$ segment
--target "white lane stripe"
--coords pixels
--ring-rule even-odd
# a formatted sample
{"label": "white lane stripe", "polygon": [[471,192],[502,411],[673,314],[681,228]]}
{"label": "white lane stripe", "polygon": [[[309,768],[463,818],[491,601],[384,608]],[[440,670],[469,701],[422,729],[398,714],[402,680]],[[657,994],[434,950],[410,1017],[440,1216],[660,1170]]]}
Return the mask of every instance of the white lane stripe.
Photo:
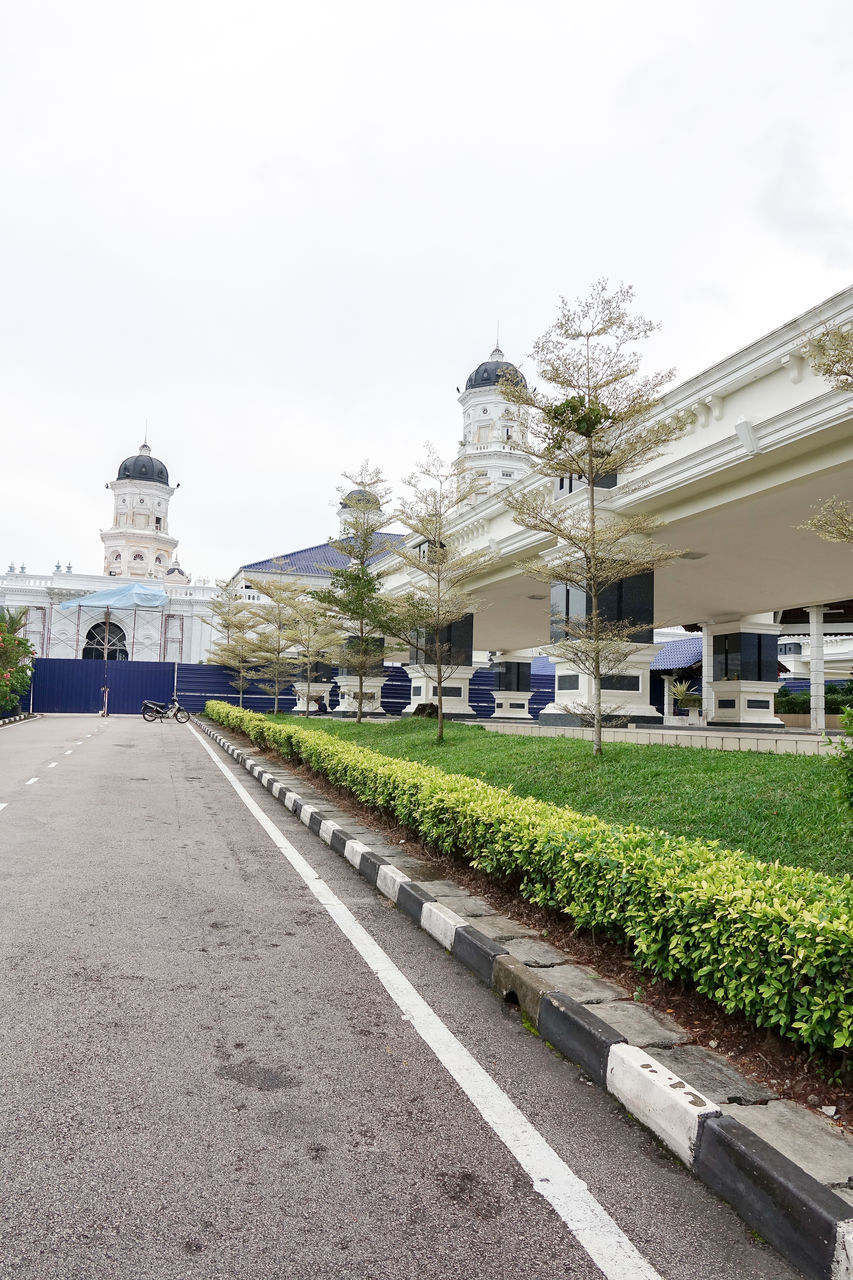
{"label": "white lane stripe", "polygon": [[72,749],[69,749],[64,752],[65,755],[69,755],[73,753]]}
{"label": "white lane stripe", "polygon": [[83,740],[79,740],[75,742],[75,745],[83,745]]}
{"label": "white lane stripe", "polygon": [[37,776],[29,778],[25,784],[26,785],[31,785],[35,783],[39,780]]}
{"label": "white lane stripe", "polygon": [[189,727],[245,805],[377,977],[408,1020],[532,1180],[533,1186],[552,1206],[608,1280],[662,1280],[580,1180],[447,1027],[388,956],[298,851],[293,847],[198,732]]}
{"label": "white lane stripe", "polygon": [[58,762],[52,762],[46,767],[51,768],[56,767]]}
{"label": "white lane stripe", "polygon": [[4,809],[7,805],[8,802],[0,802],[0,810]]}

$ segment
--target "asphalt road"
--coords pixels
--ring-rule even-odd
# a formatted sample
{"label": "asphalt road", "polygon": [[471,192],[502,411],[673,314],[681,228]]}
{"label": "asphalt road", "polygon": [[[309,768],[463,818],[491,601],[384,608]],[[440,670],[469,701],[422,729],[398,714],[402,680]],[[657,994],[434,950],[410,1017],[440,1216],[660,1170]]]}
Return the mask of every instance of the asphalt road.
{"label": "asphalt road", "polygon": [[[602,1271],[465,1094],[246,805],[189,726],[144,724],[140,719],[55,716],[0,730],[0,1129],[0,1275],[32,1280],[237,1280],[414,1280],[418,1278],[625,1280],[794,1280],[795,1274],[609,1097],[527,1031],[511,1011],[214,747],[226,769],[343,903],[439,1018],[601,1204],[628,1253]],[[646,1263],[630,1263],[631,1245]]]}

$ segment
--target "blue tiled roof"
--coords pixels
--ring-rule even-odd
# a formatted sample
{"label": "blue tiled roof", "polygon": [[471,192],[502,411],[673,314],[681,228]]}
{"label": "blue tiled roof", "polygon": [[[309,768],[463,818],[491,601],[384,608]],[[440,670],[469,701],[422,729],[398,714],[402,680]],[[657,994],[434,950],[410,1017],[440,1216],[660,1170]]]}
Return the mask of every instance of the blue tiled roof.
{"label": "blue tiled roof", "polygon": [[650,665],[650,670],[671,671],[691,667],[702,660],[702,635],[693,635],[666,643],[655,656]]}
{"label": "blue tiled roof", "polygon": [[[243,572],[263,572],[315,576],[326,576],[334,570],[346,568],[350,560],[327,542],[260,561],[240,566]],[[375,552],[369,563],[373,563],[389,553],[397,545],[403,542],[406,535],[390,533],[378,533],[374,535]]]}

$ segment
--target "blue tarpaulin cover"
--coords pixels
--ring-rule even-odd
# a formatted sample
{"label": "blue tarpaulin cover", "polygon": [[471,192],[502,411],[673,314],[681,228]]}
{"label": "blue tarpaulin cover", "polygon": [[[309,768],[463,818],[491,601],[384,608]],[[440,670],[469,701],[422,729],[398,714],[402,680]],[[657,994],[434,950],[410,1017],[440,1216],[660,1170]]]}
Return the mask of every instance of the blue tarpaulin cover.
{"label": "blue tarpaulin cover", "polygon": [[103,608],[162,608],[168,604],[169,598],[167,594],[162,588],[138,583],[129,583],[104,589],[79,598],[62,603],[59,607],[65,609],[80,606]]}

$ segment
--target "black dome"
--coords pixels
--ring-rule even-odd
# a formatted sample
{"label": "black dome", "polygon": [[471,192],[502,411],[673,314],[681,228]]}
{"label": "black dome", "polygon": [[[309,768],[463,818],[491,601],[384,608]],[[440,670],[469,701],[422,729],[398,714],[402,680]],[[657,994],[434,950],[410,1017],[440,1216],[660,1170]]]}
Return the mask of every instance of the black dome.
{"label": "black dome", "polygon": [[118,468],[117,480],[132,479],[160,483],[168,486],[169,481],[167,468],[163,462],[152,456],[148,445],[143,443],[138,454],[125,459]]}
{"label": "black dome", "polygon": [[482,387],[497,386],[502,375],[511,373],[518,385],[526,387],[526,379],[514,365],[504,360],[502,351],[496,347],[492,352],[489,360],[479,365],[469,376],[466,382],[465,390],[476,389]]}
{"label": "black dome", "polygon": [[380,508],[381,504],[375,493],[365,489],[355,489],[347,494],[343,499],[341,503],[341,509],[376,509]]}

